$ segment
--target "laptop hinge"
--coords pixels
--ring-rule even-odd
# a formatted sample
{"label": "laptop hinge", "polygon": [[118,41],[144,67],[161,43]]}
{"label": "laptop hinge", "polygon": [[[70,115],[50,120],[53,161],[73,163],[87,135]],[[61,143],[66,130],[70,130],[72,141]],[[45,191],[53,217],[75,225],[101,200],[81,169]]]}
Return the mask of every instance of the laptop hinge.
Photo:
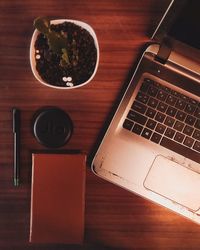
{"label": "laptop hinge", "polygon": [[169,41],[165,39],[164,39],[160,46],[159,50],[156,56],[155,55],[155,60],[163,64],[165,64],[167,61],[171,53],[171,45]]}

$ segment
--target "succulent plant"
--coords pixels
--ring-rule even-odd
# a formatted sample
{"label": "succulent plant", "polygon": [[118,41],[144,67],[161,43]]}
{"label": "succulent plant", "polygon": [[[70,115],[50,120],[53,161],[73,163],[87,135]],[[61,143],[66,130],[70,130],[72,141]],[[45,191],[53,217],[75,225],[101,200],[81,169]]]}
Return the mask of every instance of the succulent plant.
{"label": "succulent plant", "polygon": [[47,39],[49,47],[53,52],[61,56],[60,65],[64,67],[70,64],[67,48],[68,47],[66,35],[65,37],[63,32],[56,32],[52,30],[50,25],[50,21],[48,18],[44,17],[39,17],[34,20],[34,27],[40,32],[44,34]]}

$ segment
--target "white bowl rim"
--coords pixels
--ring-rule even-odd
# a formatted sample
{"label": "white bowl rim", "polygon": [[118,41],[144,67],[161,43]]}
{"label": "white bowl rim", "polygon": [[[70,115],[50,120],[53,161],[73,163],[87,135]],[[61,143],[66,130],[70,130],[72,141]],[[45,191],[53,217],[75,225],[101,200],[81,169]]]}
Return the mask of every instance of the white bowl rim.
{"label": "white bowl rim", "polygon": [[30,59],[31,69],[33,73],[33,74],[38,81],[44,85],[55,89],[62,89],[67,90],[72,89],[79,88],[89,83],[94,77],[96,73],[99,63],[99,46],[97,37],[95,32],[93,28],[88,24],[82,21],[70,19],[53,19],[55,20],[50,20],[50,23],[53,24],[57,24],[65,22],[70,22],[75,24],[87,30],[90,34],[93,37],[95,46],[97,51],[97,55],[95,68],[92,75],[91,76],[88,80],[78,85],[75,85],[70,87],[66,86],[67,87],[62,86],[58,86],[52,85],[44,81],[40,76],[36,69],[35,52],[35,47],[34,49],[35,42],[37,37],[40,32],[39,31],[35,29],[32,36],[31,40],[30,49]]}

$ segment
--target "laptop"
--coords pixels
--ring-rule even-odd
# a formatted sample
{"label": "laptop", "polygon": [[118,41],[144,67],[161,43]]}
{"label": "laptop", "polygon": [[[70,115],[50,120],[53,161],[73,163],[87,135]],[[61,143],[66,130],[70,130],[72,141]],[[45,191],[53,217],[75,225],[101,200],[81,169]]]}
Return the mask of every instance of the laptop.
{"label": "laptop", "polygon": [[175,0],[170,2],[169,6],[152,37],[152,42],[144,52],[113,117],[92,157],[91,168],[96,175],[136,194],[163,206],[200,224],[200,96],[200,18],[199,14],[200,6],[200,1],[193,0],[183,1]]}

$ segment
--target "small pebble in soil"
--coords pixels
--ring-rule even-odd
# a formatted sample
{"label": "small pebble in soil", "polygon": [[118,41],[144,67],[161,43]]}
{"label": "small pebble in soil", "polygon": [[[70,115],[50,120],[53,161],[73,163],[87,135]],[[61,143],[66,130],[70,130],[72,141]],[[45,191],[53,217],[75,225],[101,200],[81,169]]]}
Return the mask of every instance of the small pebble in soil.
{"label": "small pebble in soil", "polygon": [[61,79],[65,82],[71,82],[72,81],[72,77],[67,77],[65,76]]}
{"label": "small pebble in soil", "polygon": [[73,87],[75,85],[71,82],[67,82],[66,85],[68,87]]}
{"label": "small pebble in soil", "polygon": [[62,79],[65,83],[66,81],[67,83],[68,79],[67,77],[63,77]]}
{"label": "small pebble in soil", "polygon": [[71,82],[72,81],[72,77],[67,77],[67,81]]}

